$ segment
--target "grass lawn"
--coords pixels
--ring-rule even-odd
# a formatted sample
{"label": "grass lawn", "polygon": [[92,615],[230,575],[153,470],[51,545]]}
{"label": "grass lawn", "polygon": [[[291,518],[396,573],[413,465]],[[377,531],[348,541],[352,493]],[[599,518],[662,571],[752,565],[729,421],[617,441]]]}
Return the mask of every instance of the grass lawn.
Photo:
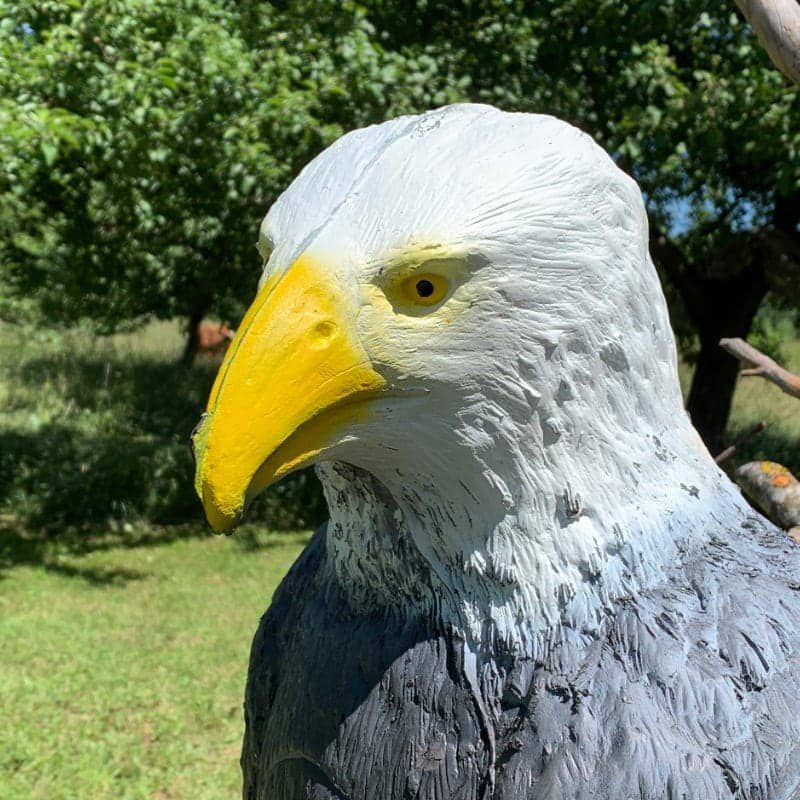
{"label": "grass lawn", "polygon": [[[733,402],[727,440],[731,442],[761,421],[767,424],[766,430],[742,446],[739,452],[724,464],[725,469],[730,472],[743,463],[753,460],[772,460],[782,463],[800,477],[800,401],[784,393],[776,386],[760,378],[739,378]],[[796,339],[782,344],[782,366],[800,375],[800,340]],[[691,379],[691,371],[683,365],[681,372],[681,381],[686,393]]]}
{"label": "grass lawn", "polygon": [[[765,458],[784,463],[800,478],[800,401],[782,392],[778,387],[759,378],[745,378],[739,380],[732,410],[731,434],[747,430],[760,421],[767,421],[767,430],[744,449],[735,463],[739,464],[754,458]],[[796,374],[800,374],[800,339],[787,343],[783,348],[785,355],[782,365]]]}
{"label": "grass lawn", "polygon": [[[277,583],[308,538],[308,531],[269,532],[276,524],[306,527],[320,519],[316,486],[302,477],[281,483],[252,513],[255,520],[228,539],[207,535],[191,485],[192,466],[187,441],[213,379],[213,364],[203,364],[187,372],[175,368],[182,341],[176,325],[157,324],[136,335],[98,339],[78,330],[59,336],[0,325],[0,800],[215,799],[240,796],[238,757],[243,725],[241,707],[251,637]],[[741,380],[736,395],[729,439],[763,419],[770,427],[727,466],[755,457],[781,460],[800,474],[800,404],[759,379]],[[800,373],[800,342],[788,342],[786,366]]]}
{"label": "grass lawn", "polygon": [[239,751],[243,728],[241,707],[251,639],[275,587],[308,538],[308,531],[268,532],[278,506],[301,505],[306,484],[296,483],[294,495],[276,494],[235,537],[215,537],[207,532],[193,488],[188,438],[207,396],[216,365],[204,361],[188,372],[174,366],[183,344],[177,324],[157,323],[134,335],[99,339],[80,329],[56,334],[0,324],[0,800],[123,800],[127,798],[206,800],[240,797]]}
{"label": "grass lawn", "polygon": [[215,537],[190,529],[162,541],[152,528],[141,544],[97,550],[79,555],[54,548],[37,565],[25,564],[0,572],[0,796],[4,800],[118,800],[138,798],[206,800],[240,796],[239,751],[243,727],[241,707],[250,640],[274,589],[308,537],[307,533],[263,533],[252,527],[235,537]]}

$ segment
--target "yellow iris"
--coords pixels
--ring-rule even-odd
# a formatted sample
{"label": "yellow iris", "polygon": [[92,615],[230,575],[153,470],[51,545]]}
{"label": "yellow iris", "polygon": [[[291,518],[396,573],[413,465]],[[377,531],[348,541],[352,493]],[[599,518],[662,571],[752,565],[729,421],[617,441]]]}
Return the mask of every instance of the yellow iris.
{"label": "yellow iris", "polygon": [[433,273],[417,273],[405,279],[400,286],[400,292],[405,303],[418,306],[432,306],[438,304],[446,297],[450,285],[448,279],[441,275]]}

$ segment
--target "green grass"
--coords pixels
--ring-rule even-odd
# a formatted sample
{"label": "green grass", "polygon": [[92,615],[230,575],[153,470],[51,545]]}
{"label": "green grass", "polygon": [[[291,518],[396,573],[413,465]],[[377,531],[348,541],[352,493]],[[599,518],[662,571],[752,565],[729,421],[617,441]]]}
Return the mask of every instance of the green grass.
{"label": "green grass", "polygon": [[[763,459],[778,461],[791,469],[796,475],[800,476],[800,400],[789,396],[774,385],[759,378],[740,378],[735,396],[729,433],[733,439],[762,420],[767,423],[766,431],[746,445],[732,462],[733,467],[750,460]],[[787,342],[782,348],[784,355],[783,366],[800,375],[800,341]]]}
{"label": "green grass", "polygon": [[[242,729],[241,704],[251,637],[276,585],[309,536],[291,529],[316,523],[323,513],[317,486],[306,475],[283,483],[253,510],[253,522],[228,539],[208,535],[191,487],[192,467],[187,438],[203,406],[216,366],[205,362],[188,371],[175,367],[182,341],[177,325],[154,324],[138,334],[99,339],[79,330],[57,335],[0,324],[0,776],[0,799],[13,800],[233,798],[240,794],[238,758]],[[763,418],[770,427],[725,466],[756,457],[783,461],[800,475],[800,403],[759,379],[739,381],[729,435],[731,439]],[[785,344],[786,366],[800,373],[800,341]]]}
{"label": "green grass", "polygon": [[[193,490],[193,463],[188,439],[205,405],[218,364],[203,358],[190,370],[176,365],[183,343],[177,324],[154,323],[138,333],[101,338],[81,329],[56,333],[0,323],[0,515],[9,514],[27,526],[59,533],[71,527],[105,527],[146,522],[158,524],[201,522],[200,508]],[[314,473],[304,471],[259,497],[249,516],[275,528],[314,527],[324,518],[324,506]]]}
{"label": "green grass", "polygon": [[250,526],[241,537],[220,538],[183,530],[192,538],[159,537],[157,531],[133,532],[126,547],[112,537],[111,548],[79,553],[54,547],[37,563],[13,563],[7,553],[0,581],[0,707],[0,795],[4,800],[63,799],[185,798],[191,800],[234,798],[241,792],[238,759],[242,730],[242,700],[250,639],[276,585],[307,539],[307,533],[265,534]]}
{"label": "green grass", "polygon": [[[303,476],[266,498],[252,515],[256,520],[229,539],[209,535],[192,489],[193,466],[187,438],[203,407],[217,364],[202,361],[189,371],[175,366],[183,344],[177,325],[154,324],[138,334],[98,339],[82,329],[57,334],[0,324],[0,799],[14,800],[223,798],[240,796],[238,756],[243,727],[241,709],[250,641],[273,590],[309,536],[290,527],[318,520],[321,505],[313,484]],[[268,532],[273,525],[289,530]]]}

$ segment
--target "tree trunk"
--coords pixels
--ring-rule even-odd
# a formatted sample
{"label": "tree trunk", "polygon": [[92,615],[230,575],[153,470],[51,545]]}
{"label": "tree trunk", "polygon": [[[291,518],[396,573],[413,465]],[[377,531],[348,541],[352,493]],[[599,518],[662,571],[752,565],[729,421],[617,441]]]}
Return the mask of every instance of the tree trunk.
{"label": "tree trunk", "polygon": [[181,364],[186,367],[190,367],[193,363],[198,351],[199,341],[198,328],[206,313],[206,307],[201,308],[199,307],[192,310],[188,317],[188,327],[186,343],[181,360]]}
{"label": "tree trunk", "polygon": [[687,407],[693,423],[712,454],[721,451],[725,444],[724,436],[730,412],[739,369],[738,362],[722,350],[718,345],[718,339],[713,338],[709,340],[702,340],[701,346],[687,402]]}
{"label": "tree trunk", "polygon": [[707,309],[716,309],[706,317],[700,330],[701,347],[687,402],[687,409],[697,430],[712,453],[720,452],[725,445],[724,436],[729,417],[740,364],[719,346],[720,339],[733,336],[746,339],[758,309],[767,291],[763,273],[759,268],[727,281],[704,281],[708,301]]}
{"label": "tree trunk", "polygon": [[769,261],[769,249],[765,244],[763,232],[730,235],[727,242],[716,250],[712,264],[698,264],[689,260],[677,245],[652,226],[650,245],[653,258],[668,276],[681,298],[689,318],[700,338],[701,348],[687,403],[687,409],[697,430],[712,453],[721,452],[739,369],[738,362],[719,347],[721,338],[746,338],[759,308],[768,290],[765,266]]}

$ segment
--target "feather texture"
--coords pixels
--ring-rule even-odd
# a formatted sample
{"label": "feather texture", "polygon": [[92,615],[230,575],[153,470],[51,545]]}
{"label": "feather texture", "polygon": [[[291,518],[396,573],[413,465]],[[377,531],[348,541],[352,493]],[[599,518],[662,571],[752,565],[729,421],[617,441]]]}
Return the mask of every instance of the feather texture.
{"label": "feather texture", "polygon": [[593,798],[790,800],[800,784],[797,744],[800,733],[800,588],[797,546],[755,515],[742,520],[741,527],[682,554],[662,586],[614,602],[592,632],[560,625],[541,633],[530,656],[511,653],[501,644],[474,654],[458,631],[440,625],[433,615],[412,617],[389,607],[366,614],[352,607],[330,564],[323,527],[280,587],[254,641],[246,702],[247,731],[242,759],[246,800],[376,800],[581,800]]}
{"label": "feather texture", "polygon": [[[271,209],[261,230],[271,252],[264,279],[276,280],[309,252],[336,282],[364,352],[393,393],[372,403],[368,417],[333,435],[318,463],[331,515],[280,587],[255,637],[247,686],[243,766],[246,800],[656,800],[789,800],[797,795],[800,775],[796,746],[800,732],[800,556],[797,546],[752,510],[709,456],[682,407],[675,348],[663,295],[647,249],[647,221],[639,189],[588,136],[558,120],[466,104],[350,133],[313,161]],[[391,298],[392,272],[429,259],[453,282],[442,304],[410,313]]]}

